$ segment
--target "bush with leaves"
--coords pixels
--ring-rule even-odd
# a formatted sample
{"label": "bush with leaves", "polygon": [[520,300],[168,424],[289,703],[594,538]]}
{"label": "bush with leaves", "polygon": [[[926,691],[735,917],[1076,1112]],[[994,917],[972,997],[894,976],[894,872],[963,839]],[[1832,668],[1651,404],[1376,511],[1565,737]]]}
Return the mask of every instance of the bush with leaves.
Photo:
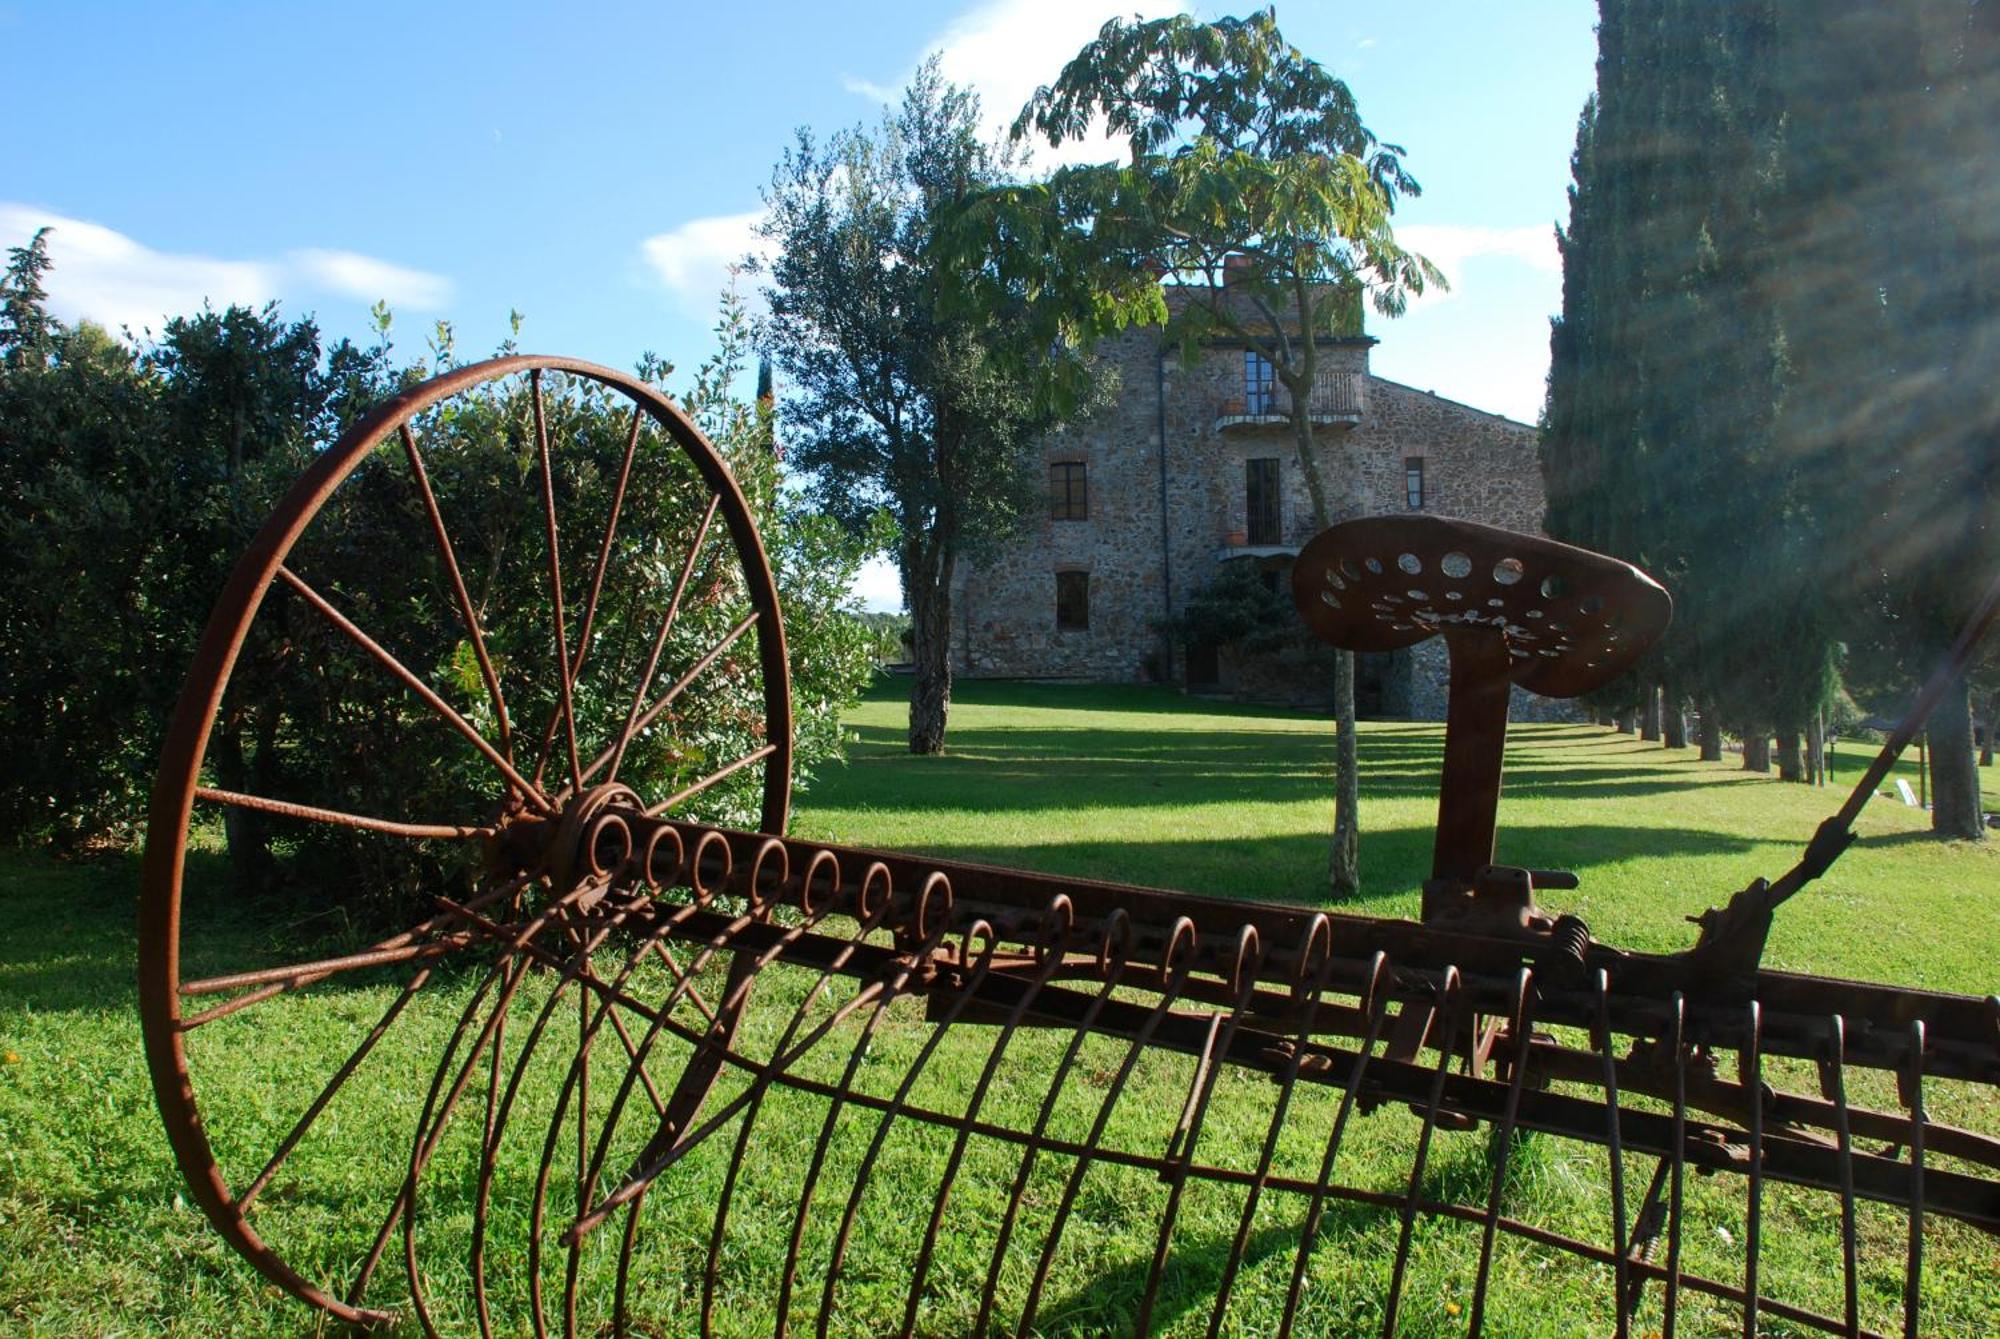
{"label": "bush with leaves", "polygon": [[[90,327],[45,326],[29,349],[16,320],[0,329],[0,528],[15,557],[0,581],[0,738],[31,765],[0,779],[0,829],[12,838],[75,841],[131,835],[189,653],[226,574],[279,497],[358,412],[429,370],[392,365],[386,334],[369,350],[343,342],[323,351],[313,323],[235,308],[167,322],[161,340],[137,354]],[[301,600],[276,587],[254,623],[215,723],[204,780],[210,784],[356,812],[477,818],[494,803],[493,778],[468,748]],[[544,523],[526,383],[514,378],[442,404],[416,424],[527,761],[568,768],[545,727],[555,709]],[[716,443],[749,500],[775,571],[786,622],[794,688],[794,775],[802,782],[840,747],[839,715],[872,670],[869,639],[848,608],[859,548],[838,526],[809,514],[779,475],[767,413],[734,397],[745,346],[741,311],[726,304],[718,353],[701,366],[682,404]],[[289,564],[413,668],[491,739],[500,726],[450,598],[401,449],[392,438],[327,499]],[[630,578],[601,612],[576,697],[580,731],[599,741],[622,726],[645,655],[708,495],[677,447],[647,433],[610,561]],[[325,890],[390,906],[443,873],[410,843],[224,809],[232,868],[242,884]],[[623,776],[665,794],[761,740],[765,722],[755,656],[746,638],[631,745]],[[591,570],[631,420],[629,406],[591,382],[552,375],[546,398],[559,510],[566,587]],[[691,662],[726,631],[742,582],[718,551],[699,564],[661,663]],[[702,794],[700,817],[755,825],[756,768]],[[39,273],[17,251],[5,298],[16,298]],[[649,356],[641,376],[660,383],[672,369]],[[432,346],[440,366],[452,360],[448,326]]]}

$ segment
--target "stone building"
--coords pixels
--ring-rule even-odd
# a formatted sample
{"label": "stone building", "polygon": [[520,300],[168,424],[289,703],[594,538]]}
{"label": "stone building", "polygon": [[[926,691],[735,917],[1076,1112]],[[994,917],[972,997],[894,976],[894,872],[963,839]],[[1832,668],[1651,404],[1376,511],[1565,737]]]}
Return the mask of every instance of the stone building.
{"label": "stone building", "polygon": [[[1186,362],[1151,329],[1125,332],[1099,349],[1118,374],[1116,397],[1104,410],[1052,433],[1043,444],[1051,504],[1005,546],[961,567],[955,585],[953,665],[964,676],[1065,678],[1105,682],[1161,680],[1254,699],[1314,703],[1330,698],[1330,653],[1302,632],[1296,645],[1255,657],[1174,646],[1162,628],[1225,563],[1254,562],[1276,589],[1287,592],[1290,561],[1317,530],[1287,416],[1287,393],[1261,356],[1239,344],[1212,343]],[[1371,374],[1372,337],[1359,334],[1323,343],[1311,410],[1322,471],[1339,518],[1416,509],[1539,533],[1545,509],[1533,427]],[[1435,639],[1406,653],[1363,657],[1357,673],[1357,706],[1362,715],[1440,718],[1444,701],[1443,646]],[[1517,715],[1539,716],[1541,704],[1517,701]]]}

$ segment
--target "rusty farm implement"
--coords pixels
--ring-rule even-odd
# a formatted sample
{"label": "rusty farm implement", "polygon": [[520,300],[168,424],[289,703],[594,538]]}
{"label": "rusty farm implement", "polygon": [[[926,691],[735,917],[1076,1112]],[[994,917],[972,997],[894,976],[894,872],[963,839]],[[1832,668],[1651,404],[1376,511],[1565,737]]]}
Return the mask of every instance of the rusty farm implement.
{"label": "rusty farm implement", "polygon": [[[385,403],[311,464],[236,566],[197,650],[153,792],[139,942],[145,1044],[167,1134],[195,1201],[228,1244],[275,1285],[340,1320],[457,1333],[899,1332],[1512,1333],[1928,1333],[1926,1245],[1953,1233],[1959,1258],[2000,1260],[2000,1074],[2000,1005],[1993,1000],[1772,971],[1760,963],[1773,913],[1832,860],[1925,704],[1793,871],[1734,894],[1678,954],[1623,952],[1537,900],[1575,876],[1493,863],[1510,690],[1574,697],[1623,672],[1668,625],[1668,594],[1630,565],[1543,539],[1424,516],[1354,520],[1319,535],[1293,569],[1297,605],[1325,641],[1366,652],[1445,638],[1452,686],[1433,868],[1417,921],[1152,890],[788,837],[792,704],[773,564],[724,459],[674,405],[635,379],[575,361],[517,356],[454,371]],[[302,961],[244,935],[198,876],[222,822],[360,898],[393,885],[403,928]],[[287,760],[286,713],[366,738],[430,731],[434,767],[379,773],[361,742],[347,758]],[[243,1038],[284,1036],[282,1072],[242,1072]],[[1551,1278],[1583,1279],[1584,1318],[1543,1314]],[[1770,1262],[1806,1251],[1822,1287],[1794,1296]],[[350,521],[365,506],[408,543],[388,554]]]}

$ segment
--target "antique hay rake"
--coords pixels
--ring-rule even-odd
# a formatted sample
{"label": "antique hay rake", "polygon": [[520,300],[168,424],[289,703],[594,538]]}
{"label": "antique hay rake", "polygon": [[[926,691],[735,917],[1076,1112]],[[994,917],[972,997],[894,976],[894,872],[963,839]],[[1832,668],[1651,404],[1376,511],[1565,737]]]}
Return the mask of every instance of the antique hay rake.
{"label": "antique hay rake", "polygon": [[[344,1321],[484,1333],[1175,1331],[1286,1333],[1923,1331],[1926,1243],[1989,1262],[2000,1226],[2000,1140],[1990,1134],[2000,1076],[2000,1001],[1763,970],[1771,912],[1829,863],[1927,701],[1789,875],[1739,892],[1682,954],[1621,952],[1535,901],[1574,877],[1492,864],[1510,684],[1568,697],[1620,674],[1667,626],[1667,594],[1629,565],[1538,538],[1428,517],[1351,521],[1317,537],[1294,567],[1297,603],[1321,637],[1360,651],[1447,639],[1452,691],[1433,876],[1417,922],[1173,893],[788,838],[791,700],[775,579],[743,493],[718,452],[668,400],[625,375],[564,359],[512,357],[454,371],[387,402],[311,464],[238,564],[203,636],[165,748],[149,826],[141,927],[141,1004],[149,1062],[170,1141],[195,1199],[227,1242],[278,1287]],[[332,895],[415,912],[402,930],[303,962],[263,944],[190,867],[212,859],[216,821]],[[397,773],[368,741],[435,739],[431,765]],[[285,741],[310,725],[354,745],[296,757]]]}

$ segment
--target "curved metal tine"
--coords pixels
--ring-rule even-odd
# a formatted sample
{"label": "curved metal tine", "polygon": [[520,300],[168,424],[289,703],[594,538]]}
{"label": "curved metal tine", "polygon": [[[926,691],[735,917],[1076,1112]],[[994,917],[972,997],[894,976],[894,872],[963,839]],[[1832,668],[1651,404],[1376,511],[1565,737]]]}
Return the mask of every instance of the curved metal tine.
{"label": "curved metal tine", "polygon": [[582,780],[587,783],[608,764],[612,767],[605,784],[614,781],[625,749],[633,737],[650,724],[676,700],[688,685],[759,621],[759,613],[754,610],[737,623],[657,700],[631,721],[616,743],[605,748],[582,772]]}
{"label": "curved metal tine", "polygon": [[[1617,1339],[1629,1339],[1630,1325],[1628,1302],[1633,1296],[1627,1228],[1621,1123],[1614,1038],[1610,1025],[1608,998],[1608,973],[1600,967],[1594,974],[1596,1021],[1594,1043],[1602,1056],[1607,1125],[1607,1143],[1612,1214],[1615,1291],[1614,1306]],[[1761,1160],[1761,1143],[1757,1155]]]}
{"label": "curved metal tine", "polygon": [[1682,1232],[1686,1134],[1686,1088],[1687,1052],[1685,1033],[1686,1013],[1683,993],[1675,991],[1670,1004],[1670,1029],[1674,1071],[1672,1104],[1671,1169],[1668,1227],[1668,1249],[1662,1339],[1675,1339],[1681,1281],[1680,1260]]}
{"label": "curved metal tine", "polygon": [[857,1036],[835,1094],[831,1099],[802,1184],[774,1310],[776,1335],[782,1336],[787,1332],[790,1303],[804,1238],[806,1224],[817,1185],[848,1092],[852,1091],[858,1069],[888,1008],[908,984],[919,963],[935,952],[948,928],[942,923],[916,951],[898,957],[892,964],[883,989],[877,992],[872,1011]]}
{"label": "curved metal tine", "polygon": [[1911,1170],[1909,1222],[1904,1293],[1904,1332],[1906,1339],[1917,1337],[1920,1305],[1924,1219],[1924,1127],[1927,1119],[1922,1095],[1923,1061],[1926,1039],[1925,1023],[1920,1019],[1911,1022],[1907,1076],[1908,1106],[1910,1114],[1910,1138]]}
{"label": "curved metal tine", "polygon": [[261,1171],[235,1200],[238,1212],[246,1212],[259,1194],[265,1189],[326,1106],[360,1065],[427,981],[433,969],[427,964],[412,976],[357,1047],[335,1072],[287,1133]]}
{"label": "curved metal tine", "polygon": [[[579,1188],[585,1192],[577,1206],[577,1220],[558,1238],[574,1258],[584,1238],[621,1205],[643,1189],[657,1172],[642,1176],[629,1173],[620,1188],[593,1210],[588,1199],[603,1173],[604,1164],[636,1080],[636,1073],[664,1032],[677,1031],[668,1027],[674,1009],[690,988],[695,977],[717,953],[729,950],[743,930],[757,920],[748,912],[733,919],[709,937],[690,964],[687,975],[671,989],[665,1000],[657,1007],[640,1042],[635,1063],[629,1066],[601,1123],[598,1140]],[[569,1100],[579,1081],[580,1065],[573,1061],[558,1099],[543,1152],[543,1167],[532,1214],[531,1271],[539,1281],[539,1248],[546,1181]],[[664,1140],[677,1144],[680,1132],[662,1127],[639,1156],[642,1163]],[[650,933],[659,934],[682,915],[691,914],[697,904],[690,903]],[[600,1007],[600,1015],[612,1005],[608,997]],[[712,1043],[716,1031],[713,1027],[706,1041]]]}
{"label": "curved metal tine", "polygon": [[401,439],[430,522],[435,540],[451,581],[455,602],[478,662],[484,682],[494,706],[503,750],[511,762],[513,756],[511,726],[498,678],[493,666],[474,607],[411,427],[406,421],[398,425]]}
{"label": "curved metal tine", "polygon": [[[1000,1283],[1001,1271],[1032,1171],[1065,1084],[1087,1038],[1091,1036],[1105,1003],[1122,983],[1129,958],[1130,938],[1121,938],[1115,958],[1107,955],[1102,984],[1090,1001],[1073,1030],[1065,1052],[1054,1069],[1036,1119],[1024,1141],[1022,1159],[1012,1183],[981,1294],[981,1307],[971,1334],[987,1335]],[[1106,926],[1107,944],[1111,927]]]}
{"label": "curved metal tine", "polygon": [[[407,1181],[394,1199],[349,1289],[345,1299],[349,1305],[358,1307],[408,1201],[411,1186]],[[487,972],[460,1015],[460,1022],[451,1035],[430,1095],[434,1099],[436,1086],[452,1054],[462,1040],[464,1032],[486,992],[490,990],[499,975],[504,958]],[[422,1135],[423,1124],[428,1120],[428,1101],[426,1113],[419,1123],[418,1138]],[[521,886],[540,875],[522,876]]]}
{"label": "curved metal tine", "polygon": [[1310,1258],[1332,1179],[1338,1151],[1375,1047],[1379,1044],[1393,998],[1390,988],[1391,970],[1387,956],[1379,950],[1371,957],[1369,983],[1360,1005],[1368,1020],[1345,1084],[1314,1184],[1284,1305],[1279,1332],[1280,1339],[1288,1339],[1296,1319],[1298,1305],[1302,1297]]}
{"label": "curved metal tine", "polygon": [[[1168,971],[1159,998],[1140,1025],[1100,1105],[1065,1187],[1045,1240],[1016,1331],[1023,1339],[1032,1332],[1034,1317],[1070,1213],[1118,1101],[1139,1059],[1144,1055],[1157,1028],[1185,987],[1196,958],[1193,945]],[[1183,916],[1169,936],[1163,955],[1163,969],[1167,969],[1182,925],[1189,924]]]}
{"label": "curved metal tine", "polygon": [[523,776],[492,744],[409,668],[370,637],[288,567],[281,565],[276,574],[313,608],[384,667],[493,764],[527,802],[546,814],[554,813],[554,806],[538,786]]}
{"label": "curved metal tine", "polygon": [[[565,1244],[576,1242],[596,1229],[610,1214],[639,1195],[685,1153],[696,1147],[781,1074],[783,1070],[811,1049],[822,1036],[875,998],[872,986],[850,1000],[788,1052],[774,1056],[745,1092],[734,1097],[701,1125],[684,1134],[664,1131],[643,1150],[616,1190],[584,1214],[561,1236]],[[688,969],[691,978],[714,952],[721,951],[752,917],[747,916],[733,922],[709,942]],[[795,926],[755,960],[759,968],[773,960],[818,922],[812,921]],[[666,1025],[670,1012],[658,1010],[651,1028],[639,1046],[643,1055]],[[823,969],[821,985],[831,980],[858,945],[858,937],[835,956],[835,965]],[[718,1011],[725,1019],[741,998],[733,992]],[[817,986],[800,1005],[801,1014],[817,995]],[[754,970],[745,976],[745,991],[756,976]],[[863,935],[877,922],[871,922],[860,929]]]}
{"label": "curved metal tine", "polygon": [[[498,1105],[493,1138],[483,1150],[480,1177],[475,1200],[474,1229],[474,1254],[482,1250],[500,1135],[506,1129],[527,1070],[569,985],[577,984],[580,1006],[586,1008],[593,994],[600,999],[602,1010],[609,1011],[623,996],[620,988],[646,954],[645,942],[634,946],[619,974],[610,983],[592,979],[590,957],[630,917],[647,909],[650,899],[638,898],[597,925],[587,937],[571,934],[577,950],[561,964],[562,973],[538,1012],[523,1042]],[[539,1333],[543,1326],[539,1267],[540,1210],[552,1159],[546,1146],[539,1168],[530,1240],[530,1290],[535,1325]],[[559,1133],[566,1111],[561,1105],[551,1120],[550,1144]],[[587,1058],[587,1048],[573,1059],[569,1072],[573,1076]],[[566,1104],[572,1088],[566,1083],[560,1100]]]}
{"label": "curved metal tine", "polygon": [[[606,525],[577,637],[577,643],[573,656],[565,645],[562,649],[572,699],[590,648],[594,622],[643,423],[643,410],[635,401],[631,427],[608,512]],[[541,740],[537,773],[538,780],[563,719],[559,703],[548,717]]]}
{"label": "curved metal tine", "polygon": [[[771,1052],[771,1059],[753,1079],[748,1089],[712,1117],[689,1142],[697,1141],[739,1109],[746,1111],[727,1167],[712,1228],[703,1276],[702,1334],[711,1334],[715,1286],[720,1270],[720,1252],[734,1191],[751,1135],[762,1108],[763,1099],[781,1072],[779,1064],[817,999],[848,963],[871,927],[864,925],[835,954],[801,998]],[[802,923],[759,959],[758,968],[777,958],[788,945],[805,933],[809,923]],[[830,898],[826,907],[811,919],[813,924],[846,905],[845,895]],[[885,892],[883,907],[885,913],[891,899]]]}
{"label": "curved metal tine", "polygon": [[657,670],[666,640],[670,632],[698,557],[702,551],[723,496],[719,492],[712,497],[681,567],[668,608],[652,646],[646,666],[635,694],[621,735],[609,752],[610,774],[606,782],[615,780],[626,749],[639,728],[638,719]]}
{"label": "curved metal tine", "polygon": [[1381,1332],[1385,1339],[1394,1334],[1422,1186],[1422,1177],[1439,1113],[1462,1012],[1463,984],[1456,966],[1446,966],[1440,989],[1438,1045],[1439,1057],[1424,1114],[1401,1213],[1398,1245],[1384,1307],[1384,1321]]}
{"label": "curved metal tine", "polygon": [[[580,886],[551,903],[515,936],[480,990],[492,983],[494,971],[500,973],[504,981],[490,1017],[469,1050],[443,1104],[435,1102],[452,1057],[472,1015],[463,1015],[432,1082],[413,1145],[411,1164],[403,1195],[403,1231],[412,1302],[428,1332],[436,1331],[423,1300],[416,1244],[417,1193],[421,1175],[444,1136],[445,1130],[471,1080],[479,1058],[503,1026],[515,995],[528,974],[518,968],[518,955],[545,928],[587,891],[587,886]],[[551,993],[543,1015],[552,1011],[563,990],[576,978],[582,959],[574,955]],[[610,933],[608,922],[602,933]]]}
{"label": "curved metal tine", "polygon": [[[479,1178],[475,1204],[475,1228],[469,1256],[469,1268],[472,1276],[476,1319],[480,1334],[490,1339],[492,1332],[490,1305],[485,1272],[484,1221],[498,1126],[496,1121],[506,1040],[506,1020],[504,1016],[494,1034],[487,1080]],[[512,957],[505,965],[511,974],[525,970],[522,958]]]}
{"label": "curved metal tine", "polygon": [[[825,1339],[833,1310],[838,1281],[856,1219],[873,1172],[892,1127],[932,1056],[957,1022],[989,974],[992,961],[992,929],[987,926],[987,951],[981,955],[974,972],[945,1010],[945,1015],[929,1027],[927,1036],[879,1118],[876,1131],[858,1167],[839,1226],[823,1284],[817,1333]],[[973,930],[966,930],[963,951],[968,952]],[[964,1126],[960,1129],[961,1141],[970,1132]]]}
{"label": "curved metal tine", "polygon": [[1468,1334],[1475,1339],[1482,1333],[1485,1302],[1505,1180],[1530,1051],[1535,993],[1532,970],[1523,966],[1516,979],[1516,1003],[1511,1024],[1514,1055],[1502,1120],[1497,1132],[1497,1148],[1483,1227],[1481,1248],[1470,1312]]}
{"label": "curved metal tine", "polygon": [[1841,1201],[1844,1320],[1847,1332],[1851,1336],[1859,1336],[1856,1202],[1853,1170],[1851,1128],[1844,1079],[1845,1047],[1845,1021],[1841,1014],[1830,1015],[1830,1062],[1825,1073],[1835,1111],[1837,1147]]}
{"label": "curved metal tine", "polygon": [[1135,1332],[1149,1334],[1159,1285],[1170,1253],[1173,1232],[1204,1120],[1226,1057],[1257,987],[1256,969],[1262,957],[1255,930],[1246,924],[1240,932],[1236,959],[1238,978],[1235,998],[1226,1021],[1219,1015],[1212,1016],[1208,1040],[1197,1074],[1198,1091],[1185,1121],[1186,1135],[1168,1172],[1170,1187],[1157,1238],[1155,1252],[1142,1293]]}
{"label": "curved metal tine", "polygon": [[[399,1219],[405,1227],[406,1259],[413,1260],[415,1188],[492,1033],[511,1005],[512,994],[526,974],[517,973],[507,982],[491,1016],[467,1055],[451,1093],[440,1108],[437,1094],[483,998],[504,975],[513,953],[526,947],[557,914],[586,890],[580,887],[555,900],[515,934],[468,1001],[441,1057],[412,1141],[411,1169],[402,1189],[393,1203],[352,1289],[351,1304],[361,1296]],[[411,1280],[413,1300],[423,1314],[419,1283],[413,1268]]]}
{"label": "curved metal tine", "polygon": [[923,1291],[948,1202],[976,1121],[1000,1064],[1023,1018],[1057,971],[1062,967],[1070,938],[1066,931],[1049,951],[1041,970],[1031,979],[1003,1021],[976,1082],[935,1193],[931,1214],[920,1242],[919,1255],[912,1273],[899,1334],[906,1339],[914,1334]]}
{"label": "curved metal tine", "polygon": [[1756,1339],[1758,1310],[1760,1299],[1758,1291],[1761,1242],[1761,1202],[1763,1186],[1763,1133],[1764,1113],[1762,1069],[1761,1003],[1753,999],[1748,1006],[1748,1035],[1746,1048],[1741,1054],[1744,1087],[1749,1099],[1749,1109],[1744,1301],[1744,1339]]}
{"label": "curved metal tine", "polygon": [[[551,456],[546,425],[541,368],[530,369],[532,407],[544,510],[560,713],[564,723],[573,792],[582,791],[581,768],[577,747],[573,697],[569,675],[569,658]],[[548,758],[545,750],[537,765],[535,781],[539,787]]]}
{"label": "curved metal tine", "polygon": [[[1278,1141],[1296,1086],[1306,1050],[1314,1034],[1314,1027],[1334,961],[1330,951],[1319,963],[1308,986],[1298,1028],[1292,1038],[1292,1052],[1280,1081],[1280,1089],[1239,1218],[1238,1226],[1217,1287],[1208,1328],[1210,1339],[1219,1337],[1233,1287],[1246,1251],[1257,1207],[1274,1163]],[[1309,954],[1313,933],[1309,929],[1303,954]],[[1302,969],[1308,964],[1301,958]]]}

